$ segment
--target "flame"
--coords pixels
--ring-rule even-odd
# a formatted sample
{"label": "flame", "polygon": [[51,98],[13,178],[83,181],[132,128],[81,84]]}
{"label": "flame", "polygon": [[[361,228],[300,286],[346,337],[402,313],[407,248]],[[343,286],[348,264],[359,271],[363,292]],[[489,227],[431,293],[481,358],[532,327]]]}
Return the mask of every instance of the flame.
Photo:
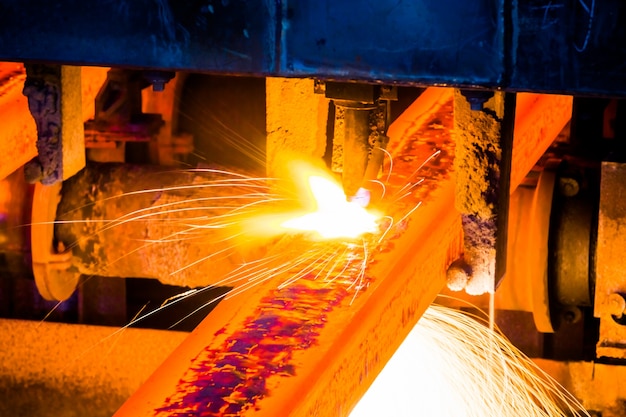
{"label": "flame", "polygon": [[375,233],[378,229],[377,222],[379,216],[368,211],[357,202],[353,201],[348,201],[340,185],[328,178],[312,174],[308,179],[308,183],[312,196],[315,210],[298,217],[292,218],[281,223],[284,228],[313,232],[326,239],[343,238],[355,238],[366,233]]}

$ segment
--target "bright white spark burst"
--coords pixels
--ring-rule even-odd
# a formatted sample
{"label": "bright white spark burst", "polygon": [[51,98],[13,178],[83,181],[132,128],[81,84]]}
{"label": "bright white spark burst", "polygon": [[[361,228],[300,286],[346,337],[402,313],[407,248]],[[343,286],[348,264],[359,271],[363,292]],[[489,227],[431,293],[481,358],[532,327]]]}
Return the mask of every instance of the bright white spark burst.
{"label": "bright white spark burst", "polygon": [[284,228],[315,232],[325,239],[344,238],[355,238],[367,233],[373,233],[377,231],[379,217],[367,210],[356,202],[348,201],[341,187],[330,179],[313,175],[308,178],[310,189],[315,201],[315,210],[304,215],[286,220],[280,224]]}
{"label": "bright white spark burst", "polygon": [[455,309],[432,304],[427,310],[349,416],[352,417],[370,417],[386,415],[401,417],[417,416],[470,417],[500,416],[505,417],[590,417],[580,403],[553,379],[547,375],[503,336],[467,314]]}

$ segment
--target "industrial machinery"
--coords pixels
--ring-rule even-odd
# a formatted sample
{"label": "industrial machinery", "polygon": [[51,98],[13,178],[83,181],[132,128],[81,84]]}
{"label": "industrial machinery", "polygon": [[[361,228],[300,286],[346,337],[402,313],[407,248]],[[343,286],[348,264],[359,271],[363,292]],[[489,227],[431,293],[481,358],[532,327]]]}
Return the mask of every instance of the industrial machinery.
{"label": "industrial machinery", "polygon": [[[626,394],[620,387],[626,356],[626,283],[623,272],[626,177],[624,125],[626,6],[617,0],[598,2],[592,0],[355,2],[211,0],[188,2],[163,0],[104,2],[17,0],[0,4],[0,144],[0,321],[1,413],[15,415],[110,415],[124,403],[117,415],[347,415],[437,294],[455,291],[450,305],[466,309],[465,296],[478,308],[488,308],[487,295],[495,292],[495,319],[505,334],[600,417],[625,415]],[[323,163],[341,179],[346,197],[383,207],[394,223],[379,241],[363,241],[361,253],[345,242],[324,251],[349,255],[340,275],[313,262],[298,268],[298,260],[312,249],[297,238],[247,240],[232,246],[223,235],[198,245],[193,232],[212,233],[225,211],[231,215],[243,178],[285,178],[285,150]],[[261,283],[242,284],[237,272],[244,269]],[[139,314],[138,326],[124,327]]]}

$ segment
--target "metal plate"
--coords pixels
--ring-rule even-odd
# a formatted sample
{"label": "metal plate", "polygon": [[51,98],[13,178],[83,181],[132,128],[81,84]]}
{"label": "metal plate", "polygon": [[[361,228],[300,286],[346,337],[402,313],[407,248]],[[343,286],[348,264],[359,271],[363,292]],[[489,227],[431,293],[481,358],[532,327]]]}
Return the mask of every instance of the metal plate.
{"label": "metal plate", "polygon": [[504,23],[502,2],[478,1],[467,2],[455,0],[401,2],[397,1],[343,2],[324,0],[291,2],[286,11],[287,23],[281,42],[284,58],[281,62],[281,72],[291,72],[295,75],[324,74],[331,77],[344,78],[400,80],[426,83],[498,85],[503,73]]}
{"label": "metal plate", "polygon": [[273,70],[274,54],[275,6],[273,2],[237,0],[209,1],[126,0],[89,2],[70,0],[51,2],[40,0],[8,0],[0,3],[0,60],[61,62],[70,64],[180,69],[237,73],[268,73]]}

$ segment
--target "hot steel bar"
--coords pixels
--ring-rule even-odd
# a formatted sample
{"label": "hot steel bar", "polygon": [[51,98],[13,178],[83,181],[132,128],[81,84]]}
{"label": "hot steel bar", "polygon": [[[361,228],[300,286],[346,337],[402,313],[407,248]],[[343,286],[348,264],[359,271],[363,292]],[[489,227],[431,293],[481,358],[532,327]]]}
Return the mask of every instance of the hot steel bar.
{"label": "hot steel bar", "polygon": [[[408,217],[400,220],[380,245],[368,255],[367,269],[355,285],[336,281],[330,284],[309,274],[284,287],[279,285],[293,275],[284,274],[220,304],[216,309],[163,364],[138,392],[120,409],[116,416],[159,416],[187,414],[278,416],[347,415],[445,283],[445,271],[449,262],[459,256],[461,245],[460,216],[453,210],[454,186],[450,170],[454,150],[447,133],[452,124],[452,105],[447,90],[436,90],[415,102],[397,124],[405,129],[389,129],[393,145],[394,165],[387,192],[399,191],[389,209],[396,214],[408,214],[420,202],[424,203]],[[434,162],[417,169],[433,152],[433,143],[442,152]],[[401,187],[418,183],[420,177],[427,177],[424,182],[408,191]],[[289,241],[301,250],[307,249],[302,243]],[[348,275],[354,274],[354,267],[350,266]]]}
{"label": "hot steel bar", "polygon": [[[452,125],[452,90],[430,88],[388,130],[392,140],[388,148],[393,155],[395,167],[390,182],[414,183],[416,176],[429,178],[410,200],[400,200],[400,212],[420,200],[424,203],[405,224],[407,228],[388,240],[385,250],[372,254],[364,282],[357,296],[344,285],[325,285],[307,276],[281,289],[285,277],[278,277],[254,289],[224,301],[211,314],[162,365],[148,381],[119,411],[117,416],[162,416],[201,410],[208,416],[229,412],[235,415],[276,416],[347,415],[407,333],[445,283],[444,272],[449,262],[458,256],[462,242],[460,216],[451,208],[454,198],[454,185],[449,170],[454,149],[446,143],[449,129]],[[530,120],[548,123],[533,108],[564,99],[555,96],[527,97],[521,100],[524,113],[518,113],[515,137],[524,138],[537,128]],[[529,168],[529,155],[513,160],[512,178],[522,178]],[[432,151],[426,144],[435,142],[442,153],[433,164],[429,164],[416,173],[412,172]],[[544,134],[539,140],[538,147],[547,147],[554,138]],[[563,111],[558,123],[566,124],[567,111]]]}
{"label": "hot steel bar", "polygon": [[513,193],[517,187],[571,119],[572,111],[573,97],[564,95],[554,95],[527,93],[519,93],[517,97],[512,160],[510,193]]}

